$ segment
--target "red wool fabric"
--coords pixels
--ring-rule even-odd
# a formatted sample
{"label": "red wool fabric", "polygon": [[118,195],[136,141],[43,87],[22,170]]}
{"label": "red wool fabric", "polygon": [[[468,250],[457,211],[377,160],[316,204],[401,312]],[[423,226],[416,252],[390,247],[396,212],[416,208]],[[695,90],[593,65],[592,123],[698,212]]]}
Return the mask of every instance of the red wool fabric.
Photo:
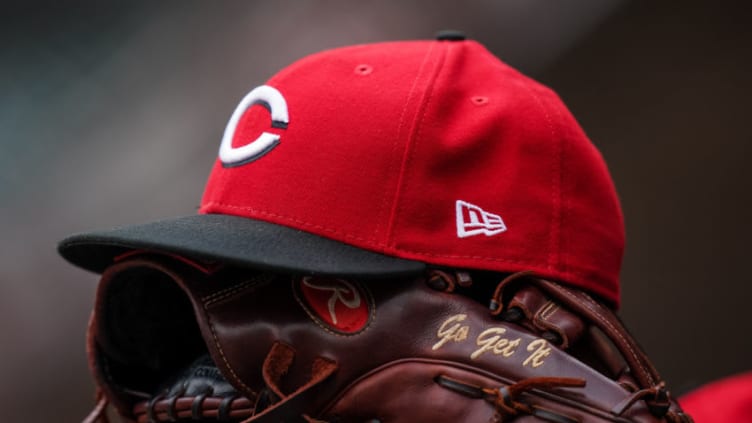
{"label": "red wool fabric", "polygon": [[[265,83],[283,94],[289,113],[288,128],[272,128],[269,112],[259,105],[250,107],[239,121],[232,143],[235,148],[247,144],[264,131],[280,135],[279,144],[261,157],[249,163],[226,167],[217,159],[203,197],[200,213],[244,216],[303,230],[371,251],[437,265],[510,272],[526,270],[588,290],[619,306],[618,280],[624,244],[623,218],[616,193],[603,159],[555,93],[509,67],[474,41],[411,41],[347,47],[312,55],[285,69]],[[459,199],[503,218],[505,232],[458,237],[456,206]]]}
{"label": "red wool fabric", "polygon": [[709,384],[679,398],[680,406],[694,419],[695,423],[737,423],[752,422],[752,371],[743,374],[732,376]]}

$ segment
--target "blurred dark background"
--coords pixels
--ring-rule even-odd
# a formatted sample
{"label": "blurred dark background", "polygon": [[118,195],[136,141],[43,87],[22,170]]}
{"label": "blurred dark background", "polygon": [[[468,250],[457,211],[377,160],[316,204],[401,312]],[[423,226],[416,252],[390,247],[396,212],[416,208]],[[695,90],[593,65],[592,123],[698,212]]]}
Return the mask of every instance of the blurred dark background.
{"label": "blurred dark background", "polygon": [[462,29],[502,59],[558,91],[608,161],[626,214],[628,244],[622,276],[623,302],[622,315],[677,394],[708,381],[752,368],[750,284],[746,255],[752,238],[749,158],[752,139],[749,114],[752,91],[752,26],[745,2],[662,2],[606,0],[340,1],[262,1],[0,2],[0,369],[0,421],[79,422],[92,404],[93,388],[86,368],[84,337],[97,277],[68,265],[55,254],[56,241],[72,232],[194,213],[226,122],[242,95],[281,68],[309,52],[354,43],[431,37],[437,29]]}

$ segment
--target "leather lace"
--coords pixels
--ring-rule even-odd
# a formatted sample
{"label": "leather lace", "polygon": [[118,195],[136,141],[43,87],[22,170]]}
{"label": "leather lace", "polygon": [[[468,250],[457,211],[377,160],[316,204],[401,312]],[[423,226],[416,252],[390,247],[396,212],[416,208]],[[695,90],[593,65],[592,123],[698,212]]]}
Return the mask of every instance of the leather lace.
{"label": "leather lace", "polygon": [[434,380],[441,386],[472,398],[485,400],[493,405],[495,409],[494,422],[503,422],[522,415],[532,415],[547,421],[559,423],[577,423],[577,419],[524,402],[521,398],[522,394],[535,390],[550,390],[556,388],[580,388],[585,386],[586,380],[575,378],[539,377],[528,378],[509,385],[490,388],[478,386],[443,375],[440,375]]}

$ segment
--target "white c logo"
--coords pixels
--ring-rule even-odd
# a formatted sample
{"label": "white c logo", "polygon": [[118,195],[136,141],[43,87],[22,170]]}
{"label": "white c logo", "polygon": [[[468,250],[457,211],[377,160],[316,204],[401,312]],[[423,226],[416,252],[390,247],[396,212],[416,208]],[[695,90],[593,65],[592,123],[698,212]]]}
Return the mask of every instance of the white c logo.
{"label": "white c logo", "polygon": [[251,162],[263,156],[279,144],[280,135],[263,131],[259,137],[247,144],[240,147],[232,147],[232,141],[238,124],[244,112],[254,105],[260,105],[266,108],[271,113],[271,127],[286,129],[289,122],[287,104],[281,93],[271,86],[263,85],[254,89],[243,98],[233,113],[224,132],[219,151],[219,158],[224,167],[230,167],[237,166]]}

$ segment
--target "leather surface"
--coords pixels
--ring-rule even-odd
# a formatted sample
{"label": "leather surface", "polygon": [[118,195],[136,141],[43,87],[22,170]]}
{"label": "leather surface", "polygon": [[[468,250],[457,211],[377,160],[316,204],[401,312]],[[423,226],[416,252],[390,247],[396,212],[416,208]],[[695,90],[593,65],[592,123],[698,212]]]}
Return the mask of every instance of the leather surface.
{"label": "leather surface", "polygon": [[[427,286],[425,279],[361,281],[363,301],[370,307],[370,319],[362,330],[349,334],[339,332],[323,319],[319,319],[294,287],[300,278],[288,275],[251,274],[247,272],[211,271],[170,259],[134,257],[114,266],[103,275],[98,302],[104,304],[108,284],[123,268],[142,267],[158,270],[169,276],[185,293],[191,302],[202,338],[212,359],[235,389],[252,401],[266,385],[262,373],[262,365],[275,342],[285,343],[294,349],[294,360],[277,387],[287,396],[311,380],[311,368],[320,356],[336,363],[337,371],[313,390],[300,413],[323,418],[336,414],[346,421],[360,421],[360,417],[377,418],[384,422],[421,421],[487,421],[494,408],[486,402],[479,407],[451,406],[458,394],[437,385],[432,379],[442,372],[451,372],[457,376],[492,388],[530,378],[552,377],[584,379],[585,388],[554,389],[555,394],[544,392],[534,399],[569,416],[572,412],[586,421],[660,421],[648,411],[643,401],[634,401],[618,418],[608,411],[619,407],[630,394],[625,388],[524,327],[500,320],[481,304],[463,295],[435,290]],[[136,399],[103,369],[109,353],[98,340],[97,327],[104,324],[94,316],[90,346],[92,363],[99,381],[121,412],[127,414]],[[565,332],[581,332],[580,328],[567,328]],[[439,418],[448,414],[459,420]],[[334,305],[341,308],[335,297]]]}
{"label": "leather surface", "polygon": [[[448,362],[428,360],[412,360],[393,363],[375,370],[354,383],[323,412],[324,419],[332,419],[342,423],[366,422],[375,419],[383,422],[402,423],[443,421],[450,422],[493,422],[495,413],[493,405],[481,399],[470,399],[450,390],[445,389],[434,383],[435,376],[441,374],[482,386],[497,386],[508,381]],[[590,407],[577,399],[580,394],[568,389],[561,389],[551,393],[532,392],[525,395],[524,400],[554,413],[577,421],[598,422],[650,422],[655,420],[645,409],[637,410],[630,415],[619,418],[601,409]],[[532,416],[519,416],[513,421],[518,422],[534,421],[541,422],[539,418]],[[385,391],[398,395],[384,395]],[[476,401],[472,405],[468,401]]]}

